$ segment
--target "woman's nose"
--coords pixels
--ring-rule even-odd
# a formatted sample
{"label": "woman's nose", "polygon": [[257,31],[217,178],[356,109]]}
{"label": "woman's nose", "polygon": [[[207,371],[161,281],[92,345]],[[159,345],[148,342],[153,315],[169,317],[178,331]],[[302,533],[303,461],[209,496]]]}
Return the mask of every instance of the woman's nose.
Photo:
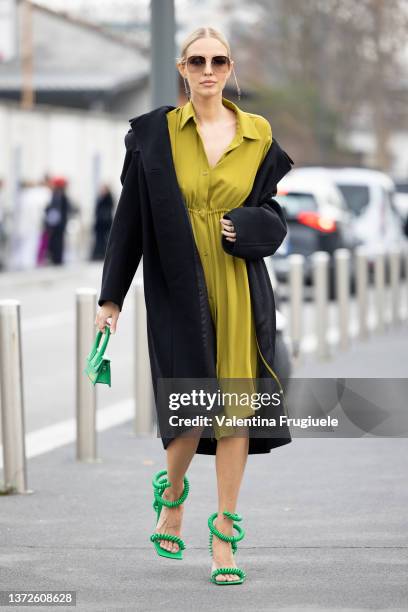
{"label": "woman's nose", "polygon": [[212,60],[210,59],[211,60],[206,60],[205,75],[212,74]]}

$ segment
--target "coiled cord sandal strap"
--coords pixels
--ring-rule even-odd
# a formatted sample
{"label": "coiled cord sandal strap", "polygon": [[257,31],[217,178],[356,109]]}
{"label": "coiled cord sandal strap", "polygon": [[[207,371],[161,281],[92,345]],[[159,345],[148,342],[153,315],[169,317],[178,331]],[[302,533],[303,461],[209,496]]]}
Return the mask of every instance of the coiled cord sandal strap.
{"label": "coiled cord sandal strap", "polygon": [[[211,514],[208,520],[208,525],[210,530],[209,539],[209,547],[210,555],[213,556],[213,551],[212,544],[214,535],[224,541],[231,543],[233,553],[234,555],[238,547],[236,543],[244,538],[245,532],[243,528],[236,523],[233,523],[233,528],[239,533],[236,535],[229,536],[219,531],[214,525],[214,519],[218,516],[218,512]],[[223,567],[214,570],[211,574],[210,581],[220,585],[242,584],[246,576],[245,571],[237,567],[233,568]],[[220,574],[235,574],[239,576],[240,580],[229,581],[225,580],[225,581],[216,580],[216,576]],[[234,521],[241,521],[243,517],[238,514],[224,511],[223,514]]]}
{"label": "coiled cord sandal strap", "polygon": [[[219,568],[213,571],[211,575],[211,581],[220,584],[229,584],[240,583],[244,581],[246,574],[243,570],[237,567],[235,568],[228,568]],[[241,580],[239,581],[222,581],[216,580],[216,576],[220,574],[235,574],[239,576]]]}
{"label": "coiled cord sandal strap", "polygon": [[166,540],[170,541],[175,542],[179,545],[181,551],[185,549],[185,545],[183,541],[179,536],[163,533],[155,533],[150,536],[150,540],[153,542],[157,540]]}
{"label": "coiled cord sandal strap", "polygon": [[[167,470],[161,470],[154,475],[152,482],[154,493],[153,509],[157,512],[157,522],[158,522],[163,505],[170,507],[174,507],[183,503],[187,497],[189,492],[189,482],[186,475],[184,478],[184,486],[182,494],[177,500],[171,501],[164,499],[162,496],[165,489],[171,486],[171,482],[166,478]],[[158,554],[165,557],[177,559],[182,559],[182,552],[186,547],[184,541],[178,536],[165,533],[154,533],[150,536],[150,540],[154,545]],[[166,540],[177,543],[180,549],[176,552],[170,552],[161,547],[159,540]]]}
{"label": "coiled cord sandal strap", "polygon": [[184,477],[184,486],[183,491],[180,497],[176,500],[172,501],[164,499],[162,495],[165,489],[171,486],[171,482],[166,478],[167,470],[162,470],[157,472],[153,478],[152,483],[154,490],[154,496],[153,507],[158,513],[161,508],[160,506],[164,505],[168,507],[173,507],[179,505],[184,502],[188,495],[189,491],[189,482],[186,475]]}
{"label": "coiled cord sandal strap", "polygon": [[[214,535],[227,542],[231,542],[234,555],[238,547],[237,546],[237,542],[243,539],[245,535],[245,532],[241,526],[233,522],[233,528],[238,532],[238,536],[229,536],[221,532],[215,527],[213,523],[214,520],[218,515],[217,511],[210,516],[208,520],[208,524],[210,531],[209,546],[210,554],[213,555],[212,546],[212,540]],[[234,521],[240,521],[243,519],[240,515],[226,511],[224,511],[223,514]]]}

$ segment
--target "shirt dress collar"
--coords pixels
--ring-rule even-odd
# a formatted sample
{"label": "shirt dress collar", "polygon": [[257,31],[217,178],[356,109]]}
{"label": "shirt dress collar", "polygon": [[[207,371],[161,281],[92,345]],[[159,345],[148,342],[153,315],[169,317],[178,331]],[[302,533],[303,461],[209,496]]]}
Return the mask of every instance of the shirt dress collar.
{"label": "shirt dress collar", "polygon": [[[223,105],[235,111],[237,115],[238,121],[239,132],[244,137],[257,140],[262,139],[253,121],[249,115],[243,111],[235,104],[227,98],[222,97],[222,101]],[[185,105],[181,107],[181,112],[180,129],[183,129],[188,120],[193,119],[196,123],[196,116],[194,106],[190,99]]]}

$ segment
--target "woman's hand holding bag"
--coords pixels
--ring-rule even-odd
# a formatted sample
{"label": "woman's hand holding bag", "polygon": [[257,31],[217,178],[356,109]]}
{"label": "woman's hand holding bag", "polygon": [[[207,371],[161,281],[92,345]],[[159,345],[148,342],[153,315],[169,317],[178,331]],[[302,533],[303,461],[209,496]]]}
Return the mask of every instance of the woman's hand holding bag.
{"label": "woman's hand holding bag", "polygon": [[90,352],[86,358],[87,364],[84,371],[93,384],[100,383],[111,385],[111,380],[110,359],[103,356],[108,343],[110,335],[110,330],[108,326],[105,327],[105,332],[102,344],[100,348],[99,347],[100,340],[102,336],[102,331],[98,331],[93,345]]}
{"label": "woman's hand holding bag", "polygon": [[[111,380],[110,359],[105,357],[104,354],[106,348],[111,334],[115,334],[116,327],[120,312],[119,306],[112,301],[106,301],[101,307],[98,312],[95,319],[95,323],[99,328],[93,345],[90,352],[86,358],[87,364],[84,371],[94,385],[97,383],[103,383],[111,386]],[[99,345],[103,332],[105,335],[101,347]],[[111,318],[111,323],[106,322],[108,318]]]}

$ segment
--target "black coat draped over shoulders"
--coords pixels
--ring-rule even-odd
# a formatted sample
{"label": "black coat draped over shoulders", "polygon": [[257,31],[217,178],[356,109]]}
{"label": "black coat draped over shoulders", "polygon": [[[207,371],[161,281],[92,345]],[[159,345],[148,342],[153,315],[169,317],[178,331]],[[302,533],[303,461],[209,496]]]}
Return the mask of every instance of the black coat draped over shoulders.
{"label": "black coat draped over shoulders", "polygon": [[[149,354],[156,405],[158,378],[216,378],[216,340],[203,269],[182,193],[179,187],[173,160],[166,114],[175,106],[162,106],[130,120],[131,128],[125,136],[126,152],[121,176],[122,190],[109,235],[103,267],[102,282],[98,305],[110,300],[122,309],[125,298],[142,257]],[[256,333],[260,349],[267,363],[273,368],[276,330],[275,302],[269,275],[263,258],[274,254],[287,234],[286,220],[280,205],[273,199],[277,191],[277,183],[290,171],[293,161],[273,137],[271,145],[257,173],[250,193],[243,205],[223,215],[235,225],[236,241],[231,243],[221,234],[222,247],[230,256],[244,258],[246,262]],[[270,452],[272,448],[291,442],[289,428],[279,428],[279,438],[271,428],[271,437],[252,437],[250,429],[249,454]],[[217,440],[209,437],[201,437],[196,453],[215,454]],[[259,378],[272,378],[261,359]],[[173,437],[162,437],[163,445],[166,449]]]}

